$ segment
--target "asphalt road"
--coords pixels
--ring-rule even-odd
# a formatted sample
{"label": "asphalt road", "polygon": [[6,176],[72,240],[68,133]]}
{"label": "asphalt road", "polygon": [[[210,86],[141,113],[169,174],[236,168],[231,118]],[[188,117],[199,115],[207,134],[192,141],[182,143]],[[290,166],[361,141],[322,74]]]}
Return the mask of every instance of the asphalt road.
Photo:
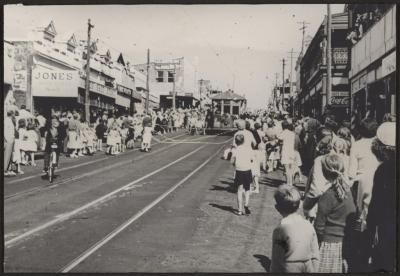
{"label": "asphalt road", "polygon": [[234,214],[236,207],[235,191],[230,187],[233,183],[233,168],[229,162],[221,159],[222,151],[231,141],[232,135],[226,132],[219,135],[193,136],[180,132],[163,137],[156,137],[150,154],[132,150],[112,158],[101,153],[91,157],[83,157],[79,159],[62,159],[60,169],[55,173],[59,175],[53,184],[41,178],[41,160],[36,168],[26,168],[24,175],[5,179],[4,190],[4,231],[5,235],[4,272],[263,272],[268,271],[271,251],[271,240],[273,228],[279,223],[279,214],[274,210],[273,193],[283,178],[280,170],[261,177],[260,194],[253,194],[251,198],[252,215],[240,217]]}

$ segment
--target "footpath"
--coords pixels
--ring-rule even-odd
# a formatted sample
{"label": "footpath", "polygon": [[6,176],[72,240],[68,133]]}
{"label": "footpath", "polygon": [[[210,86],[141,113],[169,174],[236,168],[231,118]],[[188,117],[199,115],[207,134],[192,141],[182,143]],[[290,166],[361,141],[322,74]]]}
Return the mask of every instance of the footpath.
{"label": "footpath", "polygon": [[220,173],[214,180],[207,184],[207,192],[200,205],[201,215],[197,218],[197,225],[189,243],[163,260],[160,265],[167,272],[184,271],[189,272],[245,272],[249,273],[269,271],[271,255],[273,230],[280,221],[281,217],[274,207],[275,203],[273,196],[276,189],[284,180],[283,172],[279,170],[268,174],[262,172],[260,184],[260,194],[251,194],[250,205],[251,214],[247,216],[239,216],[235,214],[237,207],[236,193],[233,187],[233,166],[227,160],[218,160],[215,165]]}

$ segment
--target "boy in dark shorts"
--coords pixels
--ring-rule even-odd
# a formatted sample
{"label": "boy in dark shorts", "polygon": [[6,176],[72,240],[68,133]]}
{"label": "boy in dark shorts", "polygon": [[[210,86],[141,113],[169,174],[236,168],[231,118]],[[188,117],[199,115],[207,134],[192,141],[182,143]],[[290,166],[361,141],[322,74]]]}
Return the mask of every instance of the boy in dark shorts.
{"label": "boy in dark shorts", "polygon": [[[250,185],[253,180],[251,169],[252,167],[252,163],[256,161],[256,157],[254,151],[244,146],[244,134],[237,134],[235,137],[235,142],[237,147],[232,150],[231,162],[235,167],[235,178],[234,183],[237,188],[238,210],[237,215],[243,215],[243,208],[247,216],[251,213],[249,207],[250,189]],[[243,194],[245,199],[244,206],[243,205]]]}

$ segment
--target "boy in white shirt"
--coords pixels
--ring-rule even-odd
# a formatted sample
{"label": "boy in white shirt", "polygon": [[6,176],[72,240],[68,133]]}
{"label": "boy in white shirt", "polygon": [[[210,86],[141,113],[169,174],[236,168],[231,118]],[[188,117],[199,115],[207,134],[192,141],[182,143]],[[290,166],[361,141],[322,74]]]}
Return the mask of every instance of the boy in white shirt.
{"label": "boy in white shirt", "polygon": [[[244,145],[244,135],[239,133],[235,137],[235,143],[237,147],[232,151],[231,163],[235,166],[235,178],[234,183],[237,188],[238,210],[237,215],[243,215],[243,206],[246,215],[249,215],[251,213],[249,208],[250,190],[250,185],[253,180],[251,168],[256,160],[255,152]],[[243,194],[245,198],[244,207],[243,205]]]}

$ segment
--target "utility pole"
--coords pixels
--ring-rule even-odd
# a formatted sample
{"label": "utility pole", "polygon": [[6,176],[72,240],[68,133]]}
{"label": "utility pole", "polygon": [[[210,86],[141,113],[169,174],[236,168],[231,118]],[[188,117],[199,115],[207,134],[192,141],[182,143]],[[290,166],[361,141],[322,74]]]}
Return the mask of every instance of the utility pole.
{"label": "utility pole", "polygon": [[285,60],[283,57],[282,62],[282,73],[283,71],[282,80],[282,89],[281,100],[282,112],[284,109],[284,101],[285,85],[285,67],[286,63],[285,65]]}
{"label": "utility pole", "polygon": [[274,100],[273,102],[274,106],[274,110],[277,106],[276,107],[277,98],[277,94],[278,84],[278,80],[279,74],[277,73],[275,73],[275,80],[276,80],[275,84],[274,95]]}
{"label": "utility pole", "polygon": [[[294,52],[293,49],[293,47],[289,53],[290,53],[290,84],[289,89],[290,87],[290,96],[293,101],[293,78],[292,80],[293,72],[293,54],[298,52]],[[294,117],[294,105],[293,103],[292,110],[292,114]]]}
{"label": "utility pole", "polygon": [[175,112],[176,106],[176,97],[175,88],[176,90],[175,86],[176,70],[176,65],[174,60],[174,64],[173,79],[173,109]]}
{"label": "utility pole", "polygon": [[290,52],[288,52],[290,55],[291,56],[287,58],[290,58],[290,85],[291,83],[290,88],[290,95],[292,96],[293,93],[292,88],[292,83],[293,67],[293,60],[295,57],[294,58],[293,54],[297,54],[299,52],[295,52],[294,53],[293,48],[292,48]]}
{"label": "utility pole", "polygon": [[202,98],[203,82],[205,80],[201,79],[199,81],[199,89],[200,105],[200,112],[202,109]]}
{"label": "utility pole", "polygon": [[87,54],[86,71],[85,90],[85,102],[84,100],[85,108],[85,119],[87,123],[90,123],[90,105],[89,98],[90,84],[90,62],[91,46],[90,42],[91,38],[91,29],[95,26],[91,24],[91,20],[89,18],[88,20],[88,29],[87,48]]}
{"label": "utility pole", "polygon": [[304,48],[305,40],[304,42],[305,36],[305,31],[307,27],[306,25],[310,24],[309,22],[303,21],[301,22],[297,22],[297,23],[302,25],[302,27],[298,30],[302,30],[302,42],[301,53],[304,53]]}
{"label": "utility pole", "polygon": [[149,86],[149,76],[150,60],[150,49],[147,49],[147,68],[146,85],[146,91],[147,89],[146,97],[146,101],[145,105],[146,113],[148,113],[149,107],[149,93],[150,95]]}
{"label": "utility pole", "polygon": [[326,100],[326,105],[330,106],[331,94],[331,15],[330,4],[327,4],[327,52],[326,51],[327,57],[327,81]]}

